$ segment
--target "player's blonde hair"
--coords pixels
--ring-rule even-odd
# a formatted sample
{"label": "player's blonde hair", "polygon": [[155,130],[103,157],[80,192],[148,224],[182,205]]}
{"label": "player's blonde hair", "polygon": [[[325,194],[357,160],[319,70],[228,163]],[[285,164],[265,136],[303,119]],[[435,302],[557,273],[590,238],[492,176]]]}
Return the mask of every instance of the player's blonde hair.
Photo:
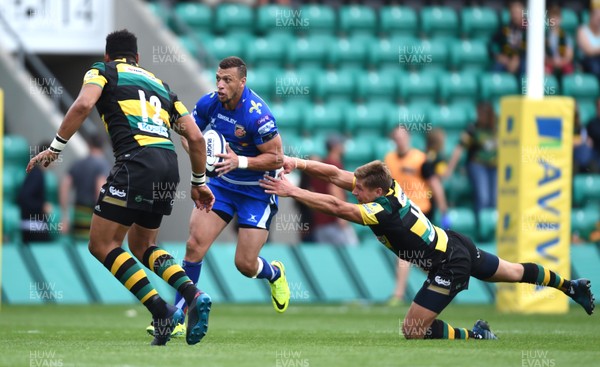
{"label": "player's blonde hair", "polygon": [[377,188],[381,188],[385,193],[391,187],[392,181],[391,173],[385,164],[381,160],[376,160],[361,166],[357,168],[354,172],[354,176],[358,179],[362,180],[365,186],[372,189]]}

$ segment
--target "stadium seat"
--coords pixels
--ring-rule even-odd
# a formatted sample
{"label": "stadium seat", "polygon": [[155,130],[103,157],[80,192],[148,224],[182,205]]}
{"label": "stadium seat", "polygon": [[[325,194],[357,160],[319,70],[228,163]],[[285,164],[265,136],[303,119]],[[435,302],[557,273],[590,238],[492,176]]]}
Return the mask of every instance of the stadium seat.
{"label": "stadium seat", "polygon": [[245,51],[248,47],[242,47],[242,42],[239,38],[228,36],[217,36],[212,39],[207,41],[204,45],[205,51],[217,61],[229,56],[235,55],[245,59]]}
{"label": "stadium seat", "polygon": [[[561,26],[572,38],[576,33],[578,27],[579,27],[580,23],[578,19],[577,14],[573,10],[566,8],[561,8]],[[549,26],[553,26],[553,24],[549,24]],[[552,21],[550,18],[550,22]]]}
{"label": "stadium seat", "polygon": [[443,182],[443,184],[448,202],[449,206],[466,206],[473,201],[471,184],[467,176],[467,175],[456,172],[454,174]]}
{"label": "stadium seat", "polygon": [[21,242],[21,211],[18,205],[12,203],[6,200],[4,200],[2,204],[2,232],[3,238],[10,242],[19,243]]}
{"label": "stadium seat", "polygon": [[[444,145],[444,149],[442,153],[442,157],[451,157],[452,154],[456,146],[460,145],[460,138],[463,132],[459,130],[448,130],[444,133],[446,133]],[[463,166],[466,161],[466,154],[463,154],[460,159],[458,164]]]}
{"label": "stadium seat", "polygon": [[446,73],[440,76],[439,90],[440,96],[440,100],[447,103],[468,101],[466,102],[476,103],[478,99],[478,85],[476,77],[472,73],[458,72],[454,72],[452,73]]}
{"label": "stadium seat", "polygon": [[284,66],[285,58],[287,54],[287,45],[290,43],[285,38],[279,37],[256,37],[248,47],[245,61],[250,66],[249,69],[253,67],[268,67],[275,68]]}
{"label": "stadium seat", "polygon": [[367,136],[374,137],[384,136],[386,132],[387,122],[389,111],[394,109],[396,105],[382,99],[369,101],[370,102],[358,104],[354,104],[347,110],[345,119],[346,123],[346,127],[345,131],[349,131],[352,136],[359,137]]}
{"label": "stadium seat", "polygon": [[582,125],[587,125],[591,120],[597,116],[596,105],[595,103],[588,101],[577,101],[577,107],[579,114],[580,121]]}
{"label": "stadium seat", "polygon": [[269,302],[270,298],[270,292],[266,283],[245,277],[237,269],[234,262],[234,257],[236,249],[236,245],[231,243],[213,245],[207,253],[204,261],[211,264],[215,274],[221,279],[224,292],[230,296],[229,301],[245,303],[253,303],[257,302],[264,303]]}
{"label": "stadium seat", "polygon": [[499,22],[496,12],[493,9],[485,7],[466,7],[461,10],[461,30],[464,37],[470,39],[475,39],[488,42],[492,35],[497,31]]}
{"label": "stadium seat", "polygon": [[[297,260],[297,259],[294,255],[292,247],[285,244],[279,244],[269,243],[262,248],[260,253],[264,258],[278,260],[284,264],[289,287],[290,289],[291,302],[295,304],[297,303],[316,302],[317,298],[313,286],[308,280]],[[284,230],[285,226],[276,231],[278,232]],[[277,225],[277,223],[272,223],[272,227]]]}
{"label": "stadium seat", "polygon": [[276,4],[266,4],[257,8],[255,30],[258,34],[265,35],[272,32],[275,33],[292,33],[297,27],[303,25],[297,23],[302,20],[296,18],[297,11],[289,6],[287,6]]}
{"label": "stadium seat", "polygon": [[402,100],[406,102],[422,101],[429,102],[435,102],[437,97],[437,82],[434,76],[425,72],[421,73],[413,72],[403,76],[399,85],[399,94]]}
{"label": "stadium seat", "polygon": [[355,73],[349,70],[331,71],[326,71],[317,79],[316,92],[316,96],[320,101],[329,100],[327,101],[338,100],[349,101],[354,97],[355,89]]}
{"label": "stadium seat", "polygon": [[192,37],[188,35],[185,35],[178,38],[178,39],[182,47],[194,57],[198,59],[200,62],[205,61],[200,57],[199,48],[197,42]]}
{"label": "stadium seat", "polygon": [[396,149],[396,145],[395,144],[391,139],[386,137],[382,137],[382,138],[377,139],[375,143],[373,144],[375,145],[374,154],[375,154],[374,159],[382,160],[383,161],[386,155],[390,152],[395,150]]}
{"label": "stadium seat", "polygon": [[375,302],[383,302],[387,300],[395,285],[395,274],[387,264],[388,260],[384,257],[379,248],[368,246],[357,246],[355,247],[344,247],[340,249],[343,255],[350,263],[352,268],[355,269],[359,279],[363,287],[366,291],[368,299]]}
{"label": "stadium seat", "polygon": [[477,238],[477,229],[475,217],[473,210],[471,208],[463,207],[454,207],[448,209],[448,214],[451,224],[450,229],[471,237],[472,238]]}
{"label": "stadium seat", "polygon": [[562,79],[562,91],[564,95],[571,96],[575,98],[579,102],[591,102],[595,103],[600,93],[598,81],[594,75],[577,73],[577,74],[566,75]]}
{"label": "stadium seat", "polygon": [[56,174],[52,171],[46,170],[44,176],[45,189],[46,201],[47,201],[53,204],[59,204],[58,195],[59,180]]}
{"label": "stadium seat", "polygon": [[3,139],[3,153],[4,165],[13,167],[12,166],[21,168],[26,166],[30,159],[30,146],[26,138],[22,136],[18,135],[5,135]]}
{"label": "stadium seat", "polygon": [[421,11],[421,31],[428,37],[452,38],[456,37],[458,28],[458,18],[454,10],[450,7],[438,6],[434,6],[430,7],[424,7]]}
{"label": "stadium seat", "polygon": [[474,71],[480,72],[486,70],[489,64],[489,53],[486,45],[486,41],[483,41],[474,39],[472,40],[456,40],[454,44],[450,49],[450,64],[453,70]]}
{"label": "stadium seat", "polygon": [[280,102],[278,103],[270,104],[269,106],[276,121],[277,128],[283,139],[289,134],[298,135],[302,132],[302,121],[304,104],[294,103],[294,101],[288,101],[285,103]]}
{"label": "stadium seat", "polygon": [[326,156],[326,151],[325,142],[328,135],[333,133],[330,131],[308,136],[304,136],[297,142],[295,146],[290,146],[290,148],[297,156],[304,157],[316,156],[322,159]]}
{"label": "stadium seat", "polygon": [[494,241],[495,237],[497,218],[497,210],[494,208],[485,208],[480,211],[479,216],[478,224],[479,228],[479,237],[478,235],[479,240],[485,242]]}
{"label": "stadium seat", "polygon": [[353,276],[347,272],[356,270],[344,265],[335,247],[329,245],[319,244],[303,244],[295,248],[302,264],[307,270],[307,275],[313,277],[313,282],[318,290],[317,292],[322,296],[321,302],[333,302],[352,301],[357,299],[359,295],[355,285],[352,280]]}
{"label": "stadium seat", "polygon": [[339,19],[339,30],[346,34],[363,34],[376,35],[376,15],[373,7],[364,5],[355,5],[342,6],[338,11]]}
{"label": "stadium seat", "polygon": [[224,3],[226,4],[221,4],[216,7],[214,16],[215,18],[215,28],[217,32],[228,33],[237,31],[238,32],[244,32],[251,33],[254,26],[254,20],[252,8],[247,5],[232,3]]}
{"label": "stadium seat", "polygon": [[448,46],[447,48],[448,41],[445,39],[436,38],[432,39],[427,39],[420,42],[418,54],[421,54],[425,56],[423,61],[417,68],[422,70],[425,69],[429,72],[430,70],[434,69],[442,71],[447,69],[448,65]]}
{"label": "stadium seat", "polygon": [[211,8],[204,4],[198,3],[187,2],[176,4],[174,13],[176,17],[182,21],[194,31],[201,31],[208,32],[212,31],[213,14]]}
{"label": "stadium seat", "polygon": [[455,131],[460,132],[465,129],[469,122],[468,116],[462,105],[458,104],[451,104],[449,105],[440,105],[430,111],[429,115],[431,123],[434,128],[440,128],[446,131]]}
{"label": "stadium seat", "polygon": [[386,132],[390,132],[395,128],[401,125],[412,131],[425,130],[429,127],[430,121],[429,114],[434,105],[427,103],[413,103],[408,105],[401,105],[396,107],[389,111]]}
{"label": "stadium seat", "polygon": [[513,95],[520,94],[518,88],[516,77],[514,75],[507,73],[487,73],[482,75],[480,81],[480,92],[481,100],[495,100],[507,95]]}
{"label": "stadium seat", "polygon": [[573,271],[571,278],[574,279],[583,277],[591,280],[592,292],[596,295],[600,294],[600,273],[598,270],[598,265],[600,262],[599,250],[596,244],[590,243],[585,244],[571,245],[570,250],[571,263]]}
{"label": "stadium seat", "polygon": [[[3,302],[13,304],[39,304],[45,302],[42,291],[38,292],[36,290],[43,287],[41,280],[35,279],[29,271],[25,260],[27,256],[22,254],[20,245],[9,242],[2,245],[2,258],[1,269],[3,282],[2,287]],[[6,212],[2,215],[6,216]]]}
{"label": "stadium seat", "polygon": [[311,36],[297,38],[288,48],[288,63],[298,68],[307,67],[316,67],[323,68],[326,62],[328,53],[336,39],[329,35],[315,35]]}
{"label": "stadium seat", "polygon": [[329,50],[327,60],[328,65],[339,69],[342,68],[351,68],[364,70],[367,58],[368,45],[375,42],[375,38],[363,35],[346,38],[340,38],[336,39]]}
{"label": "stadium seat", "polygon": [[380,8],[380,32],[389,36],[395,35],[408,36],[416,36],[418,32],[418,21],[416,11],[410,7],[404,6],[384,6]]}
{"label": "stadium seat", "polygon": [[356,87],[357,98],[363,101],[367,101],[371,100],[376,101],[384,101],[395,102],[396,100],[397,85],[398,81],[393,77],[391,77],[387,74],[374,71],[364,72],[357,76],[357,89]]}
{"label": "stadium seat", "polygon": [[309,23],[307,27],[300,29],[301,32],[313,34],[327,34],[331,35],[335,33],[337,27],[336,18],[336,14],[333,8],[327,5],[317,4],[308,4],[300,7],[300,17],[303,19],[307,19]]}
{"label": "stadium seat", "polygon": [[278,69],[264,68],[251,68],[247,70],[247,86],[260,96],[268,105],[275,94],[275,83],[276,81],[275,76],[279,73]]}
{"label": "stadium seat", "polygon": [[37,266],[44,280],[42,286],[46,289],[38,289],[38,294],[50,296],[56,303],[68,303],[85,304],[90,302],[90,297],[81,278],[78,274],[77,270],[69,255],[66,245],[61,242],[44,242],[40,243],[30,243],[28,247]]}
{"label": "stadium seat", "polygon": [[398,68],[399,64],[399,46],[387,38],[379,38],[368,45],[368,54],[367,58],[369,66],[375,68],[382,68],[387,67],[394,68]]}
{"label": "stadium seat", "polygon": [[311,109],[304,114],[304,121],[303,126],[306,132],[309,132],[313,134],[332,133],[343,134],[345,113],[349,106],[348,102],[338,101],[333,101],[331,102],[314,104]]}
{"label": "stadium seat", "polygon": [[571,215],[571,229],[572,233],[577,233],[580,237],[584,239],[588,239],[591,232],[595,229],[597,224],[600,220],[600,212],[598,209],[599,206],[597,205],[589,205],[582,208],[577,208],[572,210]]}
{"label": "stadium seat", "polygon": [[11,174],[13,169],[4,168],[2,172],[2,198],[4,203],[15,203],[18,195],[18,189],[19,187],[16,182],[16,178]]}
{"label": "stadium seat", "polygon": [[344,148],[343,162],[346,169],[350,170],[367,163],[373,160],[374,153],[373,136],[368,136],[356,135],[356,136],[345,141]]}
{"label": "stadium seat", "polygon": [[573,204],[576,206],[600,205],[600,174],[579,174],[574,177],[573,184]]}

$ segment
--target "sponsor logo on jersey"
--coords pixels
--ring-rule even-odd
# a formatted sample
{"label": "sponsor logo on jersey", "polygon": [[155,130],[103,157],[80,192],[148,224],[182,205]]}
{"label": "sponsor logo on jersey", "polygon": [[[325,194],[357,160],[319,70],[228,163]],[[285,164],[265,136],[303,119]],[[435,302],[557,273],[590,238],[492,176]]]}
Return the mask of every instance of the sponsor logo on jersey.
{"label": "sponsor logo on jersey", "polygon": [[363,204],[363,207],[367,215],[368,214],[373,214],[378,212],[380,212],[375,210],[378,208],[379,204],[375,203],[370,203],[368,204]]}
{"label": "sponsor logo on jersey", "polygon": [[123,190],[116,189],[115,187],[111,186],[109,188],[109,192],[112,196],[116,196],[122,198],[126,196],[126,192]]}
{"label": "sponsor logo on jersey", "polygon": [[447,287],[451,285],[451,284],[450,280],[445,279],[439,276],[435,276],[434,281],[438,284]]}
{"label": "sponsor logo on jersey", "polygon": [[261,135],[263,135],[267,133],[271,130],[275,128],[275,122],[273,121],[269,121],[269,122],[265,124],[258,129],[258,133]]}
{"label": "sponsor logo on jersey", "polygon": [[252,106],[250,107],[249,112],[252,113],[256,111],[259,115],[263,113],[262,112],[260,108],[261,107],[263,106],[262,103],[258,102],[258,103],[253,100],[250,101]]}
{"label": "sponsor logo on jersey", "polygon": [[217,119],[218,118],[232,124],[236,124],[237,122],[238,121],[234,119],[227,116],[223,115],[220,113],[218,113],[217,115]]}
{"label": "sponsor logo on jersey", "polygon": [[245,130],[244,126],[240,125],[241,124],[236,124],[235,127],[235,136],[239,138],[243,138],[246,134],[246,130]]}

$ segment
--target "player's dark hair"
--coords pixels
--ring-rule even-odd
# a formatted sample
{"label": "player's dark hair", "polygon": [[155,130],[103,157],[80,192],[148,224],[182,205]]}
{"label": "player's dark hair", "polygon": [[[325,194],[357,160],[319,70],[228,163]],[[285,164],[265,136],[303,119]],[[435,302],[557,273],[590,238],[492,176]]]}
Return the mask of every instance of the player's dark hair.
{"label": "player's dark hair", "polygon": [[138,52],[137,43],[137,37],[126,29],[111,32],[106,38],[106,45],[105,52],[109,57],[112,60],[124,57],[130,59],[135,59]]}
{"label": "player's dark hair", "polygon": [[247,68],[245,62],[240,58],[235,56],[231,56],[225,58],[221,60],[219,64],[219,68],[223,69],[227,69],[235,67],[238,68],[238,74],[240,78],[246,77],[247,75]]}
{"label": "player's dark hair", "polygon": [[392,182],[392,177],[390,172],[386,165],[381,161],[377,160],[358,167],[354,172],[355,179],[361,179],[366,187],[373,189],[381,188],[385,194],[391,186]]}

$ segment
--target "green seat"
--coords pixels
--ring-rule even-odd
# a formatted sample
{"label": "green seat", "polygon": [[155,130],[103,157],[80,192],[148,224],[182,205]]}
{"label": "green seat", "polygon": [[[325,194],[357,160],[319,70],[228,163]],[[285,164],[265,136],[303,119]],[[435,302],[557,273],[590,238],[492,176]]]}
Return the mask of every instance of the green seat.
{"label": "green seat", "polygon": [[276,82],[274,75],[278,73],[278,69],[264,68],[252,68],[247,71],[247,86],[262,98],[268,103],[275,94],[275,87],[274,83]]}
{"label": "green seat", "polygon": [[577,101],[577,108],[579,115],[580,121],[582,125],[587,125],[591,119],[595,118],[597,114],[596,108],[596,104],[590,101]]}
{"label": "green seat", "polygon": [[411,131],[425,131],[429,128],[430,120],[429,114],[434,104],[416,102],[409,105],[403,105],[397,106],[391,109],[388,114],[388,118],[386,130],[387,134],[395,128],[401,125]]}
{"label": "green seat", "polygon": [[479,240],[486,242],[495,241],[496,225],[498,219],[497,210],[494,208],[485,208],[480,211],[479,216]]}
{"label": "green seat", "polygon": [[480,90],[481,100],[496,100],[503,96],[520,94],[519,91],[516,78],[513,74],[507,73],[486,73],[480,77]]}
{"label": "green seat", "polygon": [[197,3],[188,2],[175,5],[175,10],[174,15],[195,31],[212,31],[212,24],[213,16],[211,8],[205,4]]}
{"label": "green seat", "polygon": [[582,238],[586,239],[589,238],[590,233],[595,229],[597,224],[600,220],[600,212],[598,209],[599,206],[597,205],[589,205],[582,208],[573,209],[571,213],[571,229],[572,233],[576,233]]}
{"label": "green seat", "polygon": [[418,32],[418,21],[416,12],[413,8],[406,6],[384,6],[380,8],[380,32],[389,36],[394,35],[403,35],[416,36]]}
{"label": "green seat", "polygon": [[[316,302],[317,298],[314,290],[306,275],[304,274],[303,269],[299,264],[296,257],[294,255],[292,245],[268,243],[261,249],[260,254],[263,257],[267,259],[278,260],[284,264],[286,272],[286,276],[290,290],[290,302],[294,304],[299,303]],[[283,229],[287,227],[282,227],[279,231]]]}
{"label": "green seat", "polygon": [[486,42],[488,42],[492,35],[497,31],[499,24],[497,14],[492,8],[484,7],[466,7],[461,10],[461,31],[464,36],[469,39],[477,39]]}
{"label": "green seat", "polygon": [[304,103],[311,101],[316,91],[316,80],[321,73],[321,69],[305,68],[304,69],[286,70],[280,70],[275,73],[275,97],[281,100],[290,101],[300,101]]}
{"label": "green seat", "polygon": [[443,184],[448,202],[449,206],[465,206],[472,202],[472,189],[471,184],[466,174],[455,173],[443,182]]}
{"label": "green seat", "polygon": [[437,82],[435,77],[425,72],[421,73],[413,72],[403,76],[400,83],[399,94],[402,100],[406,102],[422,101],[435,103],[437,96]]}
{"label": "green seat", "polygon": [[300,157],[308,157],[315,156],[322,159],[326,156],[326,151],[325,142],[328,134],[333,133],[331,131],[309,136],[305,136],[301,137],[295,146],[291,147],[296,155]]}
{"label": "green seat", "polygon": [[367,58],[368,45],[374,43],[375,38],[363,35],[346,38],[339,38],[335,40],[330,49],[328,55],[328,65],[338,68],[349,68],[364,69]]}
{"label": "green seat", "polygon": [[305,267],[308,275],[312,276],[318,292],[323,298],[319,301],[331,302],[353,301],[359,297],[359,293],[352,281],[353,277],[347,272],[356,270],[345,266],[335,248],[331,246],[322,244],[302,244],[296,248],[301,262]]}
{"label": "green seat", "polygon": [[[365,246],[357,246],[355,247],[345,247],[340,250],[344,253],[344,257],[348,259],[351,265],[357,274],[363,288],[366,291],[368,299],[375,302],[383,302],[388,299],[395,285],[395,274],[389,266],[388,261],[383,255],[379,247]],[[370,231],[367,227],[363,227]]]}
{"label": "green seat", "polygon": [[285,103],[274,103],[269,106],[272,113],[275,119],[278,130],[283,139],[288,134],[298,135],[302,132],[303,104],[294,103],[292,100]]}
{"label": "green seat", "polygon": [[30,243],[28,246],[31,251],[32,257],[36,263],[44,280],[40,287],[35,290],[36,296],[46,296],[46,299],[52,299],[61,304],[65,303],[86,304],[90,302],[90,297],[78,273],[74,264],[70,259],[67,246],[60,242],[44,242],[42,243]]}
{"label": "green seat", "polygon": [[[446,133],[444,145],[444,149],[442,153],[443,157],[451,157],[452,154],[456,146],[460,145],[460,139],[463,132],[459,130],[454,130],[448,129]],[[460,159],[458,164],[463,165],[466,160],[466,154],[463,154]]]}
{"label": "green seat", "polygon": [[594,75],[578,73],[569,75],[563,76],[562,81],[562,91],[564,95],[571,96],[575,98],[579,102],[585,101],[588,102],[595,102],[600,94],[598,81]]}
{"label": "green seat", "polygon": [[390,152],[395,151],[396,147],[395,143],[391,139],[382,137],[374,140],[375,149],[374,150],[374,159],[383,161],[386,155]]}
{"label": "green seat", "polygon": [[466,101],[474,103],[478,100],[478,89],[477,78],[471,73],[466,73],[454,72],[452,73],[446,73],[441,76],[439,86],[440,100],[449,103],[460,101]]}
{"label": "green seat", "polygon": [[[20,245],[11,242],[2,244],[2,258],[1,269],[3,282],[2,287],[3,302],[11,304],[39,304],[45,301],[42,291],[38,292],[37,289],[43,288],[43,283],[38,283],[41,281],[34,278],[29,271],[25,261],[26,255],[22,254]],[[3,216],[8,215],[4,211]]]}
{"label": "green seat", "polygon": [[254,25],[254,20],[252,8],[243,4],[227,3],[225,4],[221,4],[216,7],[214,16],[215,18],[215,29],[219,32],[228,33],[233,31],[246,32],[252,32]]}
{"label": "green seat", "polygon": [[21,211],[18,205],[12,203],[6,200],[2,204],[2,232],[3,237],[8,241],[17,243],[21,241],[21,232],[20,228],[21,220]]}
{"label": "green seat", "polygon": [[433,68],[439,70],[446,70],[448,66],[449,54],[448,47],[448,43],[446,39],[435,38],[437,39],[425,40],[421,41],[421,48],[425,56],[424,61],[420,68],[429,70]]}
{"label": "green seat", "polygon": [[367,62],[369,66],[376,68],[382,68],[386,67],[397,68],[399,67],[399,45],[392,43],[390,39],[384,38],[377,38],[374,42],[367,45],[368,49]]}
{"label": "green seat", "polygon": [[457,131],[459,132],[466,128],[469,123],[468,116],[462,105],[456,104],[451,104],[449,105],[440,105],[429,112],[430,119],[431,123],[434,128],[440,128],[447,131]]}
{"label": "green seat", "polygon": [[431,7],[424,7],[421,11],[421,31],[428,37],[435,37],[452,38],[456,37],[458,28],[458,18],[455,12],[452,8],[443,6],[433,6]]}
{"label": "green seat", "polygon": [[195,40],[191,37],[187,35],[185,35],[178,38],[180,43],[186,51],[196,58],[197,58],[201,61],[202,61],[199,56],[199,49],[198,45]]}
{"label": "green seat", "polygon": [[314,4],[308,4],[300,7],[301,18],[308,20],[309,24],[307,27],[301,29],[302,32],[313,34],[334,34],[337,26],[336,21],[336,15],[334,9],[328,5]]}
{"label": "green seat", "polygon": [[207,42],[204,46],[208,54],[218,61],[226,57],[235,55],[240,57],[245,58],[245,54],[244,51],[247,47],[242,47],[242,44],[239,38],[233,37],[228,37],[218,36]]}
{"label": "green seat", "polygon": [[315,104],[304,115],[304,119],[303,126],[306,132],[314,133],[335,133],[342,134],[344,127],[345,112],[348,107],[348,103],[333,101],[331,102]]}
{"label": "green seat", "polygon": [[575,35],[576,31],[580,24],[579,20],[576,13],[572,10],[567,8],[561,8],[561,26],[566,32],[572,36]]}
{"label": "green seat", "polygon": [[297,15],[297,11],[288,6],[273,4],[266,4],[257,8],[255,30],[259,34],[278,33],[282,32],[291,33],[299,26],[301,26],[301,19]]}
{"label": "green seat", "polygon": [[46,170],[44,175],[45,193],[46,197],[46,201],[55,204],[59,204],[58,196],[59,184],[57,175],[52,171]]}
{"label": "green seat", "polygon": [[373,138],[370,136],[362,136],[358,135],[353,138],[346,140],[344,144],[344,154],[343,158],[345,167],[356,167],[368,163],[373,160],[374,155]]}
{"label": "green seat", "polygon": [[573,184],[573,204],[576,206],[584,206],[600,204],[600,174],[579,174],[574,177]]}
{"label": "green seat", "polygon": [[103,264],[94,257],[89,251],[87,242],[76,243],[74,248],[76,255],[82,266],[81,267],[90,282],[90,284],[98,298],[99,302],[105,304],[119,304],[136,303],[138,302],[131,292],[120,283]]}
{"label": "green seat", "polygon": [[591,281],[592,291],[597,296],[600,292],[600,273],[598,270],[598,264],[600,264],[600,258],[598,249],[596,244],[591,243],[586,244],[574,245],[570,245],[570,255],[573,272],[571,276],[572,279],[581,278],[586,278]]}
{"label": "green seat", "polygon": [[345,119],[346,123],[346,131],[350,132],[353,137],[373,136],[380,137],[385,136],[389,111],[394,109],[395,105],[384,100],[374,100],[364,104],[359,104],[353,105],[347,110]]}
{"label": "green seat", "polygon": [[16,182],[16,177],[11,174],[13,169],[4,168],[2,174],[2,196],[4,203],[15,203],[18,195],[18,189],[19,187]]}
{"label": "green seat", "polygon": [[26,138],[20,135],[5,135],[3,139],[3,154],[4,164],[7,166],[13,166],[18,167],[24,169],[29,161],[30,159],[30,147],[28,142]]}
{"label": "green seat", "polygon": [[451,48],[450,46],[450,64],[453,70],[474,71],[483,71],[487,69],[490,61],[488,50],[486,45],[486,41],[483,41],[474,39],[472,40],[457,40]]}
{"label": "green seat", "polygon": [[169,10],[163,3],[159,2],[149,2],[147,5],[152,13],[166,24],[168,24],[168,23],[170,16],[170,12]]}
{"label": "green seat", "polygon": [[452,207],[454,208],[449,208],[447,213],[449,217],[451,225],[450,228],[451,229],[458,232],[468,236],[472,238],[477,238],[477,230],[475,214],[471,208],[463,207]]}
{"label": "green seat", "polygon": [[394,78],[388,75],[374,71],[362,73],[357,77],[356,93],[358,98],[364,101],[373,100],[380,100],[394,102],[397,96],[396,94],[398,81]]}
{"label": "green seat", "polygon": [[205,264],[210,263],[215,273],[221,281],[224,293],[229,295],[228,301],[246,303],[264,303],[268,302],[270,298],[270,294],[264,282],[246,277],[239,272],[235,266],[234,259],[236,248],[236,244],[214,244],[208,251],[204,261]]}
{"label": "green seat", "polygon": [[246,63],[255,67],[282,67],[287,53],[287,44],[285,40],[279,37],[256,37],[251,43],[247,49],[246,59]]}
{"label": "green seat", "polygon": [[335,39],[329,35],[315,35],[311,36],[297,38],[293,43],[289,45],[287,59],[288,63],[298,68],[305,67],[317,67],[321,68],[325,65],[329,51],[334,43]]}
{"label": "green seat", "polygon": [[339,17],[339,29],[346,34],[369,34],[374,35],[376,32],[376,14],[372,7],[364,5],[350,5],[346,6],[342,6],[338,11]]}
{"label": "green seat", "polygon": [[341,100],[348,101],[353,98],[355,90],[355,73],[347,70],[333,71],[330,70],[323,73],[317,81],[317,85],[316,96],[321,100]]}

